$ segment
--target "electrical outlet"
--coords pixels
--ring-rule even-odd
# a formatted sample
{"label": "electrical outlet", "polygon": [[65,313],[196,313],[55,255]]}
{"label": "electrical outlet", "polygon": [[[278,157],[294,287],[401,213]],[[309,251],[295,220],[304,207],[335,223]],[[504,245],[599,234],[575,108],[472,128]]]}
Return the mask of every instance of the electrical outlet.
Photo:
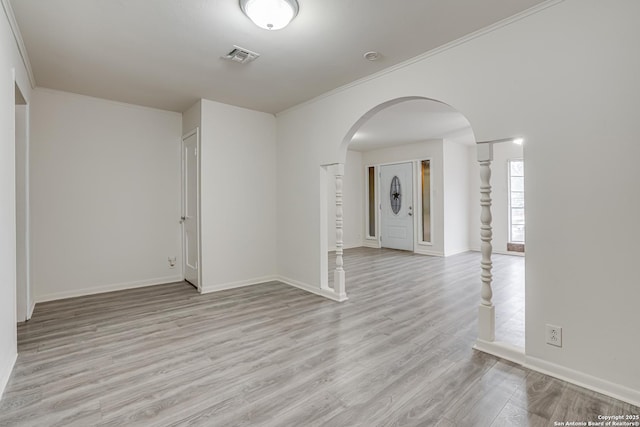
{"label": "electrical outlet", "polygon": [[553,346],[562,347],[562,327],[557,326],[548,324],[546,326],[546,343]]}
{"label": "electrical outlet", "polygon": [[169,268],[172,269],[176,267],[176,257],[168,257]]}

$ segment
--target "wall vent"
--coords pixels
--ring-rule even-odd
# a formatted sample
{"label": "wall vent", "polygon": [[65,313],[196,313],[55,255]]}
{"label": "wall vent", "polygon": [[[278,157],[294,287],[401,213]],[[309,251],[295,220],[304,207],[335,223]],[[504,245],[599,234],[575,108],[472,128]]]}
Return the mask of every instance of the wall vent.
{"label": "wall vent", "polygon": [[257,53],[244,48],[234,45],[234,48],[227,54],[223,58],[236,62],[241,63],[247,63],[252,61],[258,58],[261,55]]}

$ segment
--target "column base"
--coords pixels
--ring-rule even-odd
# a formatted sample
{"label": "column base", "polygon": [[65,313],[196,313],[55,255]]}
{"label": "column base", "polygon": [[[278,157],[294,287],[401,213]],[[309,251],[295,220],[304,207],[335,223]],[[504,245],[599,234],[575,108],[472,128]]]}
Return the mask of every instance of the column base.
{"label": "column base", "polygon": [[479,339],[487,342],[491,342],[495,341],[495,306],[487,306],[480,304],[478,311],[478,337]]}
{"label": "column base", "polygon": [[346,300],[347,298],[345,288],[345,270],[334,270],[334,283],[333,290],[338,296],[339,300]]}

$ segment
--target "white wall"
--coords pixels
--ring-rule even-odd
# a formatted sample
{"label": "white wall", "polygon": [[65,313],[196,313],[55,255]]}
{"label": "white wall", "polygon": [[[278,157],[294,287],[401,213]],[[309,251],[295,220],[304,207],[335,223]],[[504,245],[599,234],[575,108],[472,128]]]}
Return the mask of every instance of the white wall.
{"label": "white wall", "polygon": [[[202,284],[204,292],[272,280],[276,274],[276,138],[276,121],[273,115],[254,111],[202,99],[201,106],[202,121],[201,134],[201,196]],[[296,204],[297,193],[292,191],[286,201],[288,207]]]}
{"label": "white wall", "polygon": [[[342,144],[354,124],[371,109],[387,101],[406,96],[422,96],[444,101],[467,116],[479,141],[522,135],[526,140],[527,245],[526,294],[526,350],[528,363],[630,400],[640,401],[640,366],[637,362],[640,344],[635,340],[637,325],[637,303],[640,299],[636,265],[640,227],[637,217],[640,205],[637,130],[637,117],[640,110],[640,56],[629,53],[636,51],[640,32],[636,17],[640,15],[640,2],[632,0],[565,0],[424,58],[305,103],[278,116],[278,202],[286,203],[296,194],[295,208],[278,211],[278,267],[280,274],[318,288],[320,281],[320,214],[319,165],[344,161],[347,146]],[[563,348],[552,347],[544,343],[546,322],[563,327]]]}
{"label": "white wall", "polygon": [[197,128],[201,127],[202,121],[202,101],[198,100],[195,104],[182,114],[182,131],[184,135],[192,131]]}
{"label": "white wall", "polygon": [[[431,178],[432,204],[431,208],[432,224],[432,240],[431,245],[422,244],[418,243],[415,247],[416,252],[424,254],[443,256],[445,247],[444,222],[445,218],[444,214],[443,177],[443,140],[434,140],[391,147],[363,152],[363,163],[364,167],[383,164],[431,159]],[[361,191],[365,192],[364,183]],[[416,182],[413,187],[418,190]],[[417,226],[415,232],[419,232]]]}
{"label": "white wall", "polygon": [[16,229],[15,120],[15,85],[18,85],[26,101],[29,102],[31,97],[31,86],[7,17],[4,13],[0,12],[0,208],[0,398],[5,387],[17,356],[16,315]]}
{"label": "white wall", "polygon": [[180,225],[180,155],[181,114],[44,89],[35,89],[31,109],[31,155],[32,283],[36,300],[41,301],[126,288],[181,280],[180,268],[169,269],[168,257],[178,257],[177,267],[181,265]]}
{"label": "white wall", "polygon": [[[492,220],[493,235],[492,244],[494,253],[509,254],[521,254],[507,251],[509,228],[508,219],[509,215],[508,170],[508,160],[523,159],[523,146],[508,142],[506,143],[494,144],[493,149],[494,159],[491,166],[492,174],[491,178],[492,194]],[[474,147],[469,159],[471,198],[470,210],[471,209],[469,232],[469,238],[471,249],[480,251],[480,188],[479,165],[477,161],[477,152]]]}
{"label": "white wall", "polygon": [[470,174],[469,158],[471,149],[476,147],[471,147],[445,139],[443,145],[443,189],[442,193],[444,197],[444,255],[447,256],[467,251],[469,250],[469,236],[470,192],[469,184]]}
{"label": "white wall", "polygon": [[[359,247],[363,245],[364,222],[364,198],[363,189],[365,184],[364,179],[364,175],[365,171],[362,162],[362,153],[355,151],[348,151],[345,164],[343,183],[343,248],[350,248]],[[328,247],[330,251],[334,251],[336,239],[335,226],[336,217],[335,194],[335,175],[331,173],[327,173],[327,193],[328,215],[327,221],[328,237]]]}

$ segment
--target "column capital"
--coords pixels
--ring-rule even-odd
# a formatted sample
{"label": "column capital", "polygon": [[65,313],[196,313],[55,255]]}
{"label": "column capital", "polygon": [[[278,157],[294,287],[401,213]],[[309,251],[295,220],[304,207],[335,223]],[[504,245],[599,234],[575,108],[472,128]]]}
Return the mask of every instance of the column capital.
{"label": "column capital", "polygon": [[485,143],[477,144],[477,156],[478,162],[493,161],[493,143],[489,142],[490,143]]}

